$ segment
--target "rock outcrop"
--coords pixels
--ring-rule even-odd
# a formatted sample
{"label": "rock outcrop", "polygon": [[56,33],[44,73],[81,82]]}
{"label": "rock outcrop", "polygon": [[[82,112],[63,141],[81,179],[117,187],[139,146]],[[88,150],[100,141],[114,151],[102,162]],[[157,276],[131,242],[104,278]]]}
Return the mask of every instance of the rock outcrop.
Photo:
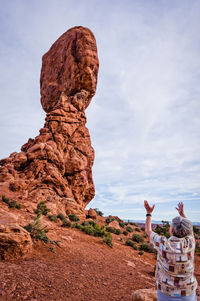
{"label": "rock outcrop", "polygon": [[32,249],[32,241],[29,233],[23,228],[16,224],[5,224],[1,223],[0,226],[0,259],[6,260],[22,258],[31,253]]}
{"label": "rock outcrop", "polygon": [[94,151],[91,145],[90,136],[88,130],[85,125],[86,121],[85,111],[96,91],[98,69],[99,65],[98,60],[96,42],[93,34],[89,29],[82,27],[74,27],[63,34],[52,46],[48,52],[44,55],[42,60],[41,81],[41,104],[46,113],[46,117],[44,127],[40,129],[40,133],[35,139],[31,139],[21,147],[21,153],[14,152],[9,157],[0,161],[0,195],[4,194],[9,197],[13,198],[29,209],[34,209],[39,201],[50,201],[55,212],[57,207],[62,211],[84,215],[84,209],[94,196],[95,192],[92,176],[92,167],[94,159]]}

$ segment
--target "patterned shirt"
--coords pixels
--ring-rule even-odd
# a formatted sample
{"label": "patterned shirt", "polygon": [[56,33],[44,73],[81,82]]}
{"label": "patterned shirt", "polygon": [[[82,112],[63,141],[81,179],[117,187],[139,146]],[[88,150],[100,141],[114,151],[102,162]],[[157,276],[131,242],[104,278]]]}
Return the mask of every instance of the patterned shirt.
{"label": "patterned shirt", "polygon": [[195,291],[197,286],[196,278],[194,276],[194,262],[195,240],[193,236],[189,236],[182,238],[178,238],[173,236],[168,239],[164,236],[160,236],[156,233],[152,231],[150,238],[150,242],[157,251],[156,280],[157,288],[163,293],[167,295],[177,297],[184,296],[188,296],[192,295]]}

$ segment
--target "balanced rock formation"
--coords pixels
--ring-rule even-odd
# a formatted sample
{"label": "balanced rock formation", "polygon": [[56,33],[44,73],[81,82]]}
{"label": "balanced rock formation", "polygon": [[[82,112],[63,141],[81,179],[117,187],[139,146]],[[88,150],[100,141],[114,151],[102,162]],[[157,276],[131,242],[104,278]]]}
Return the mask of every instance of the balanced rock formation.
{"label": "balanced rock formation", "polygon": [[74,27],[66,32],[55,42],[47,53],[43,57],[42,61],[41,80],[41,104],[46,113],[46,117],[44,127],[40,130],[40,134],[34,139],[29,139],[28,142],[21,147],[21,153],[14,152],[8,158],[0,160],[0,195],[4,194],[9,197],[13,198],[29,209],[34,209],[39,201],[50,201],[55,212],[57,208],[68,213],[75,213],[79,215],[84,215],[84,209],[94,196],[95,192],[92,176],[92,167],[94,159],[94,151],[91,145],[90,136],[88,130],[85,125],[86,121],[85,111],[96,91],[98,69],[99,65],[95,37],[89,29],[82,27]]}

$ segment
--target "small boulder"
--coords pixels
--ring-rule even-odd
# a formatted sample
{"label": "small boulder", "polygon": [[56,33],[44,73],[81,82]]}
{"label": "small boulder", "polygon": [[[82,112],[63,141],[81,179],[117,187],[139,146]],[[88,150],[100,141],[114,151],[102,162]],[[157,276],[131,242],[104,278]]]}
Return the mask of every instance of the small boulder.
{"label": "small boulder", "polygon": [[95,210],[91,208],[88,210],[87,217],[88,218],[96,219],[97,218],[97,214]]}
{"label": "small boulder", "polygon": [[111,227],[115,229],[121,229],[121,227],[119,225],[118,221],[114,220],[113,221],[109,223],[109,227]]}
{"label": "small boulder", "polygon": [[21,227],[17,224],[0,224],[0,259],[4,260],[17,259],[24,257],[29,254],[32,250],[32,241],[30,235],[25,229]]}
{"label": "small boulder", "polygon": [[132,293],[132,301],[157,301],[157,291],[153,289],[140,289]]}

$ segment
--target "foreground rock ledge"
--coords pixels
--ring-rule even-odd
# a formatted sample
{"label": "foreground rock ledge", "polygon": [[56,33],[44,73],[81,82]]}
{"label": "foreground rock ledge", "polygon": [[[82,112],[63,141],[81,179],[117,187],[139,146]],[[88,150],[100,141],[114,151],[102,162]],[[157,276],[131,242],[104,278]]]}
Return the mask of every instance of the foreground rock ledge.
{"label": "foreground rock ledge", "polygon": [[48,201],[52,202],[52,209],[56,214],[56,211],[62,211],[68,213],[75,213],[80,216],[85,214],[85,208],[95,195],[95,191],[92,176],[92,167],[94,159],[94,151],[91,145],[90,136],[88,130],[85,125],[86,121],[85,111],[96,91],[98,69],[99,65],[98,60],[96,42],[93,34],[89,29],[82,27],[74,27],[63,34],[52,46],[48,52],[44,55],[42,61],[41,80],[41,103],[43,108],[47,113],[44,126],[40,131],[40,134],[34,139],[30,139],[27,143],[23,145],[19,153],[15,152],[11,154],[9,158],[0,160],[0,195],[4,194],[18,201],[26,207],[30,209],[34,209],[39,201]]}

